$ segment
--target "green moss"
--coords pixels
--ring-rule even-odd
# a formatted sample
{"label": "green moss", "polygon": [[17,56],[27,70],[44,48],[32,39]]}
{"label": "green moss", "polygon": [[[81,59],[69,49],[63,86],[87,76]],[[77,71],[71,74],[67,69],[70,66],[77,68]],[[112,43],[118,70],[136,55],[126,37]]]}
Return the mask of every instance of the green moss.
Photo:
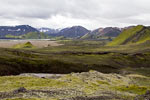
{"label": "green moss", "polygon": [[97,80],[97,83],[100,84],[106,85],[110,85],[108,82],[104,81]]}
{"label": "green moss", "polygon": [[31,48],[29,49],[34,48],[36,47],[34,46],[33,46],[31,42],[29,42],[22,44],[18,44],[12,47],[14,48],[18,48],[16,49],[21,48],[19,49],[23,48],[21,49],[26,48]]}
{"label": "green moss", "polygon": [[150,41],[150,30],[146,29],[144,33],[143,34],[136,43],[143,43],[147,41]]}
{"label": "green moss", "polygon": [[91,82],[87,83],[89,84],[84,85],[83,91],[87,94],[89,95],[94,93],[100,89],[100,86],[98,84]]}
{"label": "green moss", "polygon": [[51,79],[45,79],[33,77],[0,77],[0,91],[9,91],[14,90],[21,87],[24,87],[28,89],[38,89],[47,87],[48,88],[55,88],[53,87],[61,88],[68,85],[66,84],[68,83],[64,83],[64,82]]}
{"label": "green moss", "polygon": [[15,98],[13,99],[4,99],[7,100],[45,100],[43,99],[30,98],[26,99],[28,98],[24,99],[26,98]]}
{"label": "green moss", "polygon": [[4,99],[7,100],[59,100],[57,99],[44,99],[40,98],[42,99],[38,98],[15,98],[13,99]]}
{"label": "green moss", "polygon": [[4,37],[8,38],[19,39],[22,37],[20,36],[16,36],[9,34]]}
{"label": "green moss", "polygon": [[6,100],[58,100],[60,99],[55,99],[45,98],[47,99],[39,98],[14,98],[12,99],[3,99]]}
{"label": "green moss", "polygon": [[137,32],[141,31],[144,27],[145,26],[139,25],[138,26],[131,28],[127,30],[126,30],[120,34],[117,38],[112,41],[113,42],[108,43],[108,46],[112,46],[119,45],[123,44],[125,41],[134,35],[138,33]]}
{"label": "green moss", "polygon": [[116,87],[117,90],[122,91],[128,92],[131,93],[139,94],[139,95],[143,94],[147,91],[147,87],[143,86],[134,85],[131,85],[127,86],[120,86]]}

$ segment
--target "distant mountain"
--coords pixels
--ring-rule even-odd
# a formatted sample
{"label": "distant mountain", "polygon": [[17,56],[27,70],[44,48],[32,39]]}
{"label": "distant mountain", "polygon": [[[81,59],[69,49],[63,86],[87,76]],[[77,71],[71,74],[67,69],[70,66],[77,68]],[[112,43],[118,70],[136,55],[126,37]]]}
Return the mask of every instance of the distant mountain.
{"label": "distant mountain", "polygon": [[103,36],[114,37],[118,36],[121,32],[120,28],[114,27],[107,27],[105,28],[100,28],[95,30],[90,33],[92,34],[96,34],[100,36]]}
{"label": "distant mountain", "polygon": [[21,25],[17,26],[0,26],[0,37],[5,37],[6,35],[10,35],[17,36],[29,33],[30,32],[40,32],[38,30],[28,25]]}
{"label": "distant mountain", "polygon": [[42,28],[38,28],[37,30],[44,33],[48,35],[50,34],[54,34],[60,32],[60,30],[58,29],[45,28],[44,27]]}
{"label": "distant mountain", "polygon": [[108,44],[110,46],[120,45],[133,44],[133,43],[138,44],[143,43],[147,41],[150,41],[150,27],[148,27],[141,25],[137,25],[139,26],[135,26],[124,30],[118,37]]}
{"label": "distant mountain", "polygon": [[21,35],[17,36],[11,35],[7,35],[4,37],[2,38],[5,39],[48,39],[49,37],[49,36],[42,32],[31,32]]}
{"label": "distant mountain", "polygon": [[122,30],[120,28],[114,27],[107,27],[105,28],[99,28],[90,32],[91,33],[88,33],[84,36],[80,39],[97,39],[101,37],[116,37],[120,34]]}
{"label": "distant mountain", "polygon": [[65,28],[61,30],[57,33],[53,34],[48,34],[51,36],[60,37],[58,36],[63,36],[69,38],[77,38],[82,36],[85,35],[85,34],[91,32],[89,30],[81,26],[72,26],[74,27]]}

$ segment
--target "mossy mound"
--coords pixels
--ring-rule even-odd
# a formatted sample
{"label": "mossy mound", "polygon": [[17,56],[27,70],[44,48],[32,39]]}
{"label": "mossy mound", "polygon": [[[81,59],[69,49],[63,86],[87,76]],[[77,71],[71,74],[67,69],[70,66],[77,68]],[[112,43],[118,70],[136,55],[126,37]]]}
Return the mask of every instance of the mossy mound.
{"label": "mossy mound", "polygon": [[[62,75],[58,78],[53,78],[43,77],[41,78],[36,76],[32,76],[31,73],[27,75],[14,76],[10,76],[0,77],[0,100],[133,100],[133,98],[140,94],[141,95],[143,94],[150,89],[149,85],[139,84],[140,82],[139,81],[143,81],[147,80],[147,84],[148,83],[150,82],[150,78],[145,76],[133,74],[128,75],[110,74],[105,74],[92,70],[93,71],[78,73],[64,74]],[[55,76],[55,73],[50,75]],[[142,79],[138,81],[137,81],[138,78]],[[141,100],[143,99],[138,99]]]}
{"label": "mossy mound", "polygon": [[35,48],[35,47],[31,42],[27,42],[23,44],[18,44],[13,47],[14,48]]}

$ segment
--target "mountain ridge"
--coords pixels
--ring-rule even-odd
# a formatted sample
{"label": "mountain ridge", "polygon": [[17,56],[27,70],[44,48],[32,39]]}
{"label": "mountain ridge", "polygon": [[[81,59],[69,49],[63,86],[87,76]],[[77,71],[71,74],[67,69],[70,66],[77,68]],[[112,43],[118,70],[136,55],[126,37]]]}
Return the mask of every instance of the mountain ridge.
{"label": "mountain ridge", "polygon": [[80,38],[83,39],[98,39],[102,37],[116,37],[122,32],[120,28],[116,27],[107,27],[105,28],[99,28],[92,31],[88,33],[82,37]]}
{"label": "mountain ridge", "polygon": [[71,26],[73,27],[68,27],[61,30],[57,33],[55,34],[50,34],[50,36],[55,36],[53,37],[62,36],[69,38],[77,38],[83,36],[87,33],[91,31],[81,26]]}
{"label": "mountain ridge", "polygon": [[31,26],[27,25],[18,25],[16,26],[0,26],[0,37],[5,37],[7,35],[12,35],[17,36],[26,34],[30,32],[39,32],[37,29]]}

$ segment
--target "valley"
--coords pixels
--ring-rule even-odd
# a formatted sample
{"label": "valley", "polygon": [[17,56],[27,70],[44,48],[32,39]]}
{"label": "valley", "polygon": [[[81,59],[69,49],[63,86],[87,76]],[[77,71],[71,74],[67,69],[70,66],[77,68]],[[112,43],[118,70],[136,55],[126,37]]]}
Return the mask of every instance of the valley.
{"label": "valley", "polygon": [[116,37],[111,37],[112,39],[108,39],[109,37],[103,36],[99,39],[86,39],[74,37],[66,37],[60,38],[60,36],[52,37],[49,38],[50,40],[45,39],[45,40],[34,38],[36,39],[14,40],[0,40],[0,76],[0,99],[3,100],[145,100],[147,97],[149,100],[150,80],[150,45],[149,38],[143,38],[145,35],[149,37],[150,31],[146,31],[146,34],[144,29],[149,30],[149,28],[142,26],[136,26],[125,30]]}
{"label": "valley", "polygon": [[0,0],[0,100],[150,100],[150,0]]}

